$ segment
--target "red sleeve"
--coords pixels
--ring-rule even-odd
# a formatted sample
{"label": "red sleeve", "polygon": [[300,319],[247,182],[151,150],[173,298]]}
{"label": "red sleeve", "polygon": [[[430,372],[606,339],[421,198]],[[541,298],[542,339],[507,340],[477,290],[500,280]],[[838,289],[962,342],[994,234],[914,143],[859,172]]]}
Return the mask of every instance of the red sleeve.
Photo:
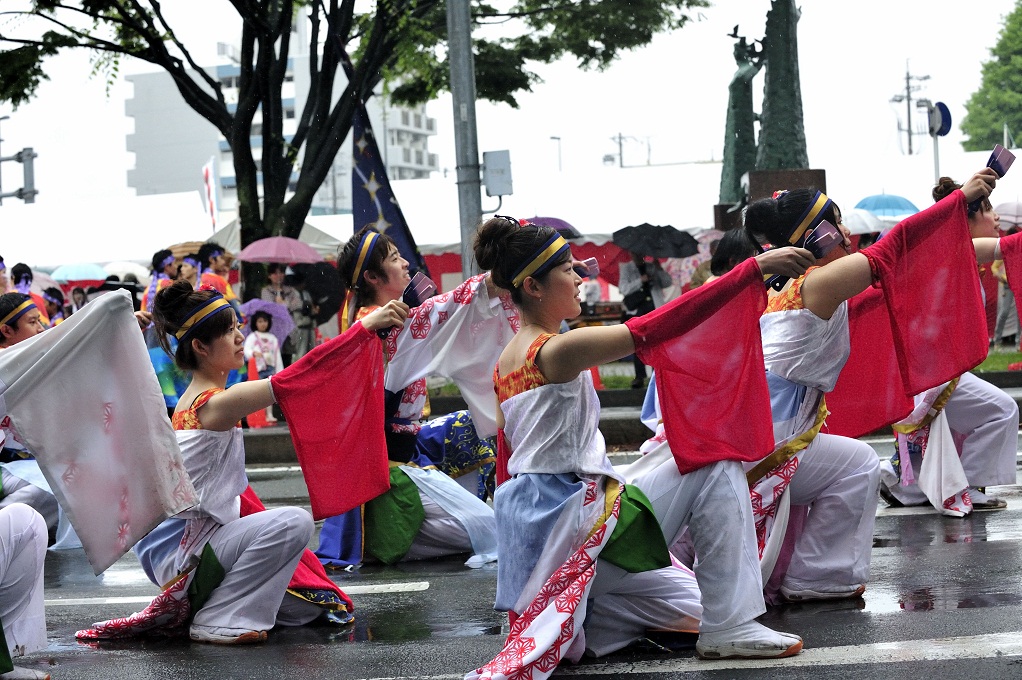
{"label": "red sleeve", "polygon": [[900,372],[897,354],[894,349],[893,332],[883,293],[879,288],[871,288],[849,300],[848,311],[851,352],[834,389],[826,398],[831,414],[826,421],[827,432],[855,438],[862,436],[902,419],[912,410],[913,400],[904,390],[901,381],[895,378]]}
{"label": "red sleeve", "polygon": [[881,240],[863,251],[870,260],[886,303],[892,340],[904,393],[911,396],[941,384],[973,368],[985,359],[989,347],[975,255],[968,224],[964,194],[959,190],[929,208],[906,219]]}
{"label": "red sleeve", "polygon": [[296,362],[270,378],[273,391],[287,421],[309,492],[313,515],[317,519],[339,515],[376,497],[389,488],[389,467],[385,438],[384,417],[383,362],[381,344],[375,333],[366,330],[361,323],[356,323],[341,335],[315,348]]}
{"label": "red sleeve", "polygon": [[680,471],[686,473],[721,460],[755,461],[770,453],[774,447],[770,400],[766,382],[759,321],[766,304],[766,293],[761,270],[754,259],[749,259],[724,276],[689,292],[649,314],[628,321],[639,357],[654,368],[666,434]]}
{"label": "red sleeve", "polygon": [[1022,299],[1022,232],[1000,238],[1000,246],[1008,284],[1017,299]]}

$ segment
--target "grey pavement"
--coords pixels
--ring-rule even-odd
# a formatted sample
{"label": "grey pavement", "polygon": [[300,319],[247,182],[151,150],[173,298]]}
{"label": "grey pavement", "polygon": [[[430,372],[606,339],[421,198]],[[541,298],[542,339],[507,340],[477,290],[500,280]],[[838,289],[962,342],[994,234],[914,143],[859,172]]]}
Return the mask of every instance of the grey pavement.
{"label": "grey pavement", "polygon": [[[925,508],[878,509],[869,588],[863,599],[841,603],[788,606],[771,609],[761,620],[766,624],[803,635],[807,650],[797,657],[779,661],[707,662],[694,659],[690,637],[659,637],[608,657],[560,667],[555,676],[643,678],[678,676],[697,678],[931,678],[1018,678],[1022,671],[1022,488],[1013,486],[992,489],[1010,503],[1006,511],[981,513],[962,519],[943,518]],[[81,551],[47,554],[46,587],[49,647],[22,665],[48,668],[55,678],[107,679],[136,678],[294,678],[312,679],[455,678],[489,660],[500,649],[506,629],[505,616],[492,610],[496,567],[469,570],[456,558],[386,567],[366,565],[356,572],[331,575],[355,599],[357,621],[351,628],[309,627],[273,630],[266,645],[241,648],[214,647],[177,640],[108,643],[93,647],[76,644],[73,633],[93,621],[136,612],[156,593],[130,553],[100,577],[94,576]],[[257,466],[250,468],[251,482],[268,506],[287,504],[307,506],[304,482],[295,466]]]}

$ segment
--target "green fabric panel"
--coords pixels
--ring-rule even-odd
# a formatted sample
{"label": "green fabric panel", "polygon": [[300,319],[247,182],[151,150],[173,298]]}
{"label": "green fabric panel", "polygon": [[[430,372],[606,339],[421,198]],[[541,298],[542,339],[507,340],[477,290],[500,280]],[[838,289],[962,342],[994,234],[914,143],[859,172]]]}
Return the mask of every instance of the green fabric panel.
{"label": "green fabric panel", "polygon": [[366,503],[365,507],[363,537],[366,552],[387,565],[396,563],[408,552],[425,519],[425,515],[417,487],[411,479],[398,467],[391,467],[390,472],[391,487],[389,491]]}
{"label": "green fabric panel", "polygon": [[626,485],[622,493],[619,518],[606,547],[599,553],[601,558],[631,573],[635,573],[663,568],[671,565],[670,555],[659,523],[647,498],[639,488],[633,485]]}
{"label": "green fabric panel", "polygon": [[6,673],[11,671],[15,668],[13,662],[3,629],[2,622],[0,622],[0,673]]}
{"label": "green fabric panel", "polygon": [[221,584],[226,574],[210,544],[206,543],[200,556],[200,560],[193,577],[188,587],[188,596],[191,608],[192,616],[202,608],[213,592]]}

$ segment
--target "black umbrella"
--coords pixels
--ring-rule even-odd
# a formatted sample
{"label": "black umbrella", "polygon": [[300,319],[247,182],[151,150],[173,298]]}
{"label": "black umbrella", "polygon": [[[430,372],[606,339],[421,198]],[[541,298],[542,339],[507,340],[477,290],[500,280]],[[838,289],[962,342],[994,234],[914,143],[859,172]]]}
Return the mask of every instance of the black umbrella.
{"label": "black umbrella", "polygon": [[303,279],[305,288],[310,294],[314,302],[319,308],[319,313],[313,317],[318,325],[324,323],[339,312],[343,299],[342,287],[338,270],[332,264],[324,262],[307,264],[297,264],[292,267],[293,271]]}
{"label": "black umbrella", "polygon": [[659,258],[670,257],[688,257],[698,253],[698,242],[691,234],[678,230],[671,226],[658,226],[644,223],[637,226],[631,226],[615,231],[612,236],[614,244],[627,251],[644,256],[650,256]]}

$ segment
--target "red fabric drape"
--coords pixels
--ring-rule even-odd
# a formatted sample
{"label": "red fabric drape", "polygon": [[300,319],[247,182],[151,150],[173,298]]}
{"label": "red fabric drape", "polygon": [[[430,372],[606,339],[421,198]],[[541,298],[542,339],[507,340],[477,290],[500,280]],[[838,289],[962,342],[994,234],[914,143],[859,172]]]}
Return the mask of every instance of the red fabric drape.
{"label": "red fabric drape", "polygon": [[389,490],[389,473],[384,425],[383,361],[382,346],[377,336],[356,323],[344,333],[315,348],[299,360],[271,378],[274,394],[286,418],[308,489],[314,518],[319,519],[342,514]]}
{"label": "red fabric drape", "polygon": [[1000,243],[1001,252],[1005,267],[1005,272],[1009,286],[1017,299],[1022,300],[1022,231],[1015,234],[1001,238]]}
{"label": "red fabric drape", "polygon": [[766,382],[759,321],[766,304],[766,294],[761,271],[755,259],[749,259],[724,276],[689,292],[655,311],[628,321],[639,357],[654,368],[666,433],[680,471],[686,473],[720,460],[756,461],[770,453],[774,447],[770,400]]}
{"label": "red fabric drape", "polygon": [[852,353],[833,392],[826,397],[832,415],[828,420],[829,432],[856,437],[902,418],[911,408],[911,397],[954,378],[981,363],[987,355],[988,341],[975,255],[967,220],[965,196],[959,190],[931,207],[903,221],[881,240],[862,251],[870,260],[879,290],[867,290],[852,300],[849,311]]}
{"label": "red fabric drape", "polygon": [[913,408],[913,399],[904,392],[896,377],[900,372],[887,308],[882,291],[878,288],[871,288],[849,300],[849,331],[851,339],[851,353],[833,392],[827,395],[827,404],[831,413],[826,422],[827,432],[857,438],[904,418]]}

